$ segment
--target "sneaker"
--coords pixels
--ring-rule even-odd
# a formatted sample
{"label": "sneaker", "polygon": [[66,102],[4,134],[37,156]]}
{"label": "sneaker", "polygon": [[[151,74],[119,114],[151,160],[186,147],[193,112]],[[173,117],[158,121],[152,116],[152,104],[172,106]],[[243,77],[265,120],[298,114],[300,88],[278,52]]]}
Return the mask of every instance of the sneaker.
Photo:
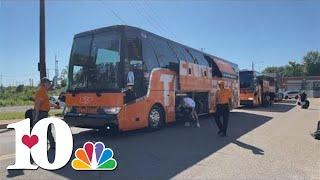
{"label": "sneaker", "polygon": [[191,126],[190,125],[190,122],[185,122],[184,126],[187,127]]}
{"label": "sneaker", "polygon": [[197,127],[200,128],[200,124],[198,123],[197,122]]}

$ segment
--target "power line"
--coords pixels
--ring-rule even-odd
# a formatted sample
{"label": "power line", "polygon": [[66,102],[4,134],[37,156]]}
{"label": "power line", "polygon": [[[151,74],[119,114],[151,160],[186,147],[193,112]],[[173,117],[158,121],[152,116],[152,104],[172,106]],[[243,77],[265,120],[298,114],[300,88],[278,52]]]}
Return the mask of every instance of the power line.
{"label": "power line", "polygon": [[105,7],[109,10],[110,10],[113,15],[120,21],[121,21],[122,24],[127,24],[126,21],[123,20],[114,10],[109,7],[108,6],[104,1],[100,0],[100,1],[104,7]]}
{"label": "power line", "polygon": [[141,9],[142,11],[151,22],[156,25],[159,30],[161,30],[165,35],[166,33],[166,31],[162,26],[157,20],[156,18],[153,18],[153,16],[149,14],[147,10],[141,5]]}
{"label": "power line", "polygon": [[[144,26],[144,22],[139,15],[140,19],[139,17],[139,23],[140,27],[143,27]],[[131,2],[129,2],[130,6],[135,9],[136,9]],[[137,15],[136,17],[138,17]]]}
{"label": "power line", "polygon": [[175,33],[172,32],[168,26],[167,27],[166,21],[165,21],[160,17],[162,16],[158,16],[158,15],[155,10],[154,10],[150,4],[150,0],[145,0],[145,3],[144,3],[146,7],[148,7],[151,13],[152,12],[155,16],[156,18],[160,25],[161,24],[162,24],[164,29],[171,34],[172,37],[177,37]]}
{"label": "power line", "polygon": [[137,9],[136,10],[142,18],[147,20],[147,21],[154,29],[157,33],[162,34],[159,30],[153,23],[154,22],[150,21],[148,17],[144,14],[134,5],[133,5],[132,1],[134,0],[128,2],[131,3],[133,8]]}

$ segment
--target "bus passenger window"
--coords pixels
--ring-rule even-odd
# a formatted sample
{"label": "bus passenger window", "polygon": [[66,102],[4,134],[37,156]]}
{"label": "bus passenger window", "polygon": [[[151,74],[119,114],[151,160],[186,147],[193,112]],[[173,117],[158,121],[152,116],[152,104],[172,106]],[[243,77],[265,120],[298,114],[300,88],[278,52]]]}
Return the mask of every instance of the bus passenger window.
{"label": "bus passenger window", "polygon": [[151,39],[152,45],[155,51],[156,56],[160,65],[160,67],[164,68],[168,68],[170,64],[170,62],[174,63],[178,63],[178,61],[177,57],[166,41],[162,39],[154,37],[149,38]]}
{"label": "bus passenger window", "polygon": [[141,42],[139,38],[135,38],[131,39],[127,39],[127,47],[128,55],[126,63],[126,66],[130,68],[128,73],[133,73],[134,81],[133,85],[131,81],[129,83],[127,78],[127,84],[132,84],[133,86],[133,90],[136,96],[136,98],[141,97],[145,95],[147,91],[147,85],[149,80],[145,75],[147,71],[146,70],[146,66],[143,61],[142,56],[142,46]]}
{"label": "bus passenger window", "polygon": [[193,50],[190,50],[190,52],[194,58],[195,58],[197,63],[201,65],[209,66],[209,65],[203,54],[203,53]]}
{"label": "bus passenger window", "polygon": [[142,60],[141,43],[139,39],[137,38],[133,38],[135,39],[129,39],[127,40],[128,52],[128,59],[141,60]]}
{"label": "bus passenger window", "polygon": [[198,61],[194,55],[192,54],[191,53],[189,49],[185,48],[185,50],[187,53],[188,55],[189,53],[190,58],[191,56],[195,64],[199,64]]}
{"label": "bus passenger window", "polygon": [[151,73],[152,69],[160,67],[158,62],[155,54],[154,49],[152,46],[150,41],[149,38],[144,38],[146,39],[142,39],[142,46],[143,60],[145,63],[148,73]]}

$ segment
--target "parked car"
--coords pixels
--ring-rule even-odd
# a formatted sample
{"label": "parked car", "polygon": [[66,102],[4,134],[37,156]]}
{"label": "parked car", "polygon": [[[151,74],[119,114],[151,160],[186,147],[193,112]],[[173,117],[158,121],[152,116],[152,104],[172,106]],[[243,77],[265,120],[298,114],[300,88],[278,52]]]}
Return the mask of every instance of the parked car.
{"label": "parked car", "polygon": [[49,97],[49,99],[50,103],[56,104],[60,106],[60,108],[64,108],[65,104],[65,103],[59,100],[59,96],[53,96]]}
{"label": "parked car", "polygon": [[275,102],[277,102],[282,101],[284,97],[284,93],[280,92],[277,92],[275,95]]}
{"label": "parked car", "polygon": [[284,98],[287,99],[292,99],[295,98],[293,99],[298,99],[299,97],[300,92],[298,90],[295,90],[291,91],[286,91],[284,94]]}

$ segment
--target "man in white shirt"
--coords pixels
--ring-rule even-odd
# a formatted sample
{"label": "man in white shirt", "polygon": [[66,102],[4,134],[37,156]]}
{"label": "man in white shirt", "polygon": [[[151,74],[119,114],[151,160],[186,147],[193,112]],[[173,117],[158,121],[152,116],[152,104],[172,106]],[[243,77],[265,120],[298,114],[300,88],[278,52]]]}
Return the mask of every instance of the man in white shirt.
{"label": "man in white shirt", "polygon": [[182,108],[184,108],[185,112],[184,110],[184,117],[188,119],[187,120],[185,123],[185,126],[190,126],[190,119],[195,120],[197,123],[197,127],[200,127],[200,125],[198,117],[195,109],[196,105],[194,100],[192,98],[188,97],[184,97],[182,100],[181,104]]}

